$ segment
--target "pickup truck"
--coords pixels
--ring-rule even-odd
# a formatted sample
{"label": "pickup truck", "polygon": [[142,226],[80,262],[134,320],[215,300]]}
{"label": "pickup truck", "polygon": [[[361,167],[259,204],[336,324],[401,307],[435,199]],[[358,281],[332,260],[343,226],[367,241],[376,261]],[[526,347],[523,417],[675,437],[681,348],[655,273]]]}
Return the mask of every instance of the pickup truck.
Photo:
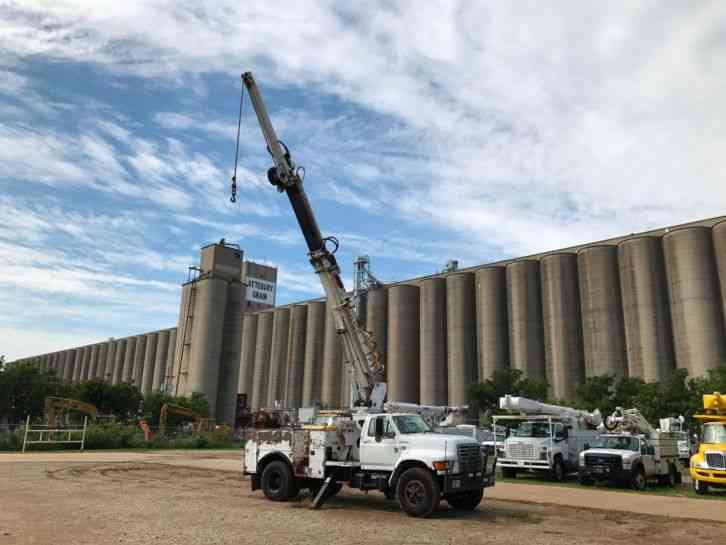
{"label": "pickup truck", "polygon": [[669,433],[661,433],[654,437],[647,437],[643,434],[625,433],[604,434],[594,441],[590,448],[580,453],[578,475],[579,482],[583,485],[593,485],[596,481],[607,480],[621,483],[640,491],[645,489],[649,480],[656,479],[660,485],[672,486],[681,482],[681,466],[676,435]]}
{"label": "pickup truck", "polygon": [[476,440],[462,436],[434,433],[420,415],[403,413],[368,413],[363,410],[359,412],[332,411],[319,413],[313,422],[278,429],[256,430],[249,432],[245,452],[243,473],[250,476],[253,490],[261,489],[267,498],[274,501],[286,501],[296,496],[301,489],[308,489],[314,497],[312,506],[316,508],[345,485],[356,489],[381,491],[388,499],[395,499],[409,516],[426,517],[435,511],[442,499],[455,509],[474,510],[482,501],[484,488],[495,485],[495,457],[487,455]]}

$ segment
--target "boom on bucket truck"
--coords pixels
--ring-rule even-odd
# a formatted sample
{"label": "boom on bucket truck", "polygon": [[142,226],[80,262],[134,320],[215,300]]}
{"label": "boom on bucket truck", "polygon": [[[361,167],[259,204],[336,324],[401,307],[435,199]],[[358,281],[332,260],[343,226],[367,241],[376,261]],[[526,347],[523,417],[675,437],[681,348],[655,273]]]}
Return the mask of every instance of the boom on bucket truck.
{"label": "boom on bucket truck", "polygon": [[[285,501],[295,496],[301,488],[309,488],[314,494],[312,506],[318,508],[344,484],[362,490],[380,490],[388,497],[397,499],[402,509],[410,516],[425,517],[434,511],[443,497],[453,508],[475,509],[482,500],[484,488],[494,485],[495,458],[484,453],[477,442],[465,437],[433,433],[421,414],[409,407],[398,411],[385,409],[386,385],[383,381],[383,364],[375,346],[375,338],[358,322],[351,297],[346,293],[334,255],[339,243],[333,236],[323,238],[303,186],[303,171],[295,165],[287,147],[278,140],[252,75],[248,72],[242,75],[243,84],[249,95],[273,163],[267,174],[269,182],[287,195],[309,250],[308,257],[323,286],[347,360],[353,366],[354,392],[353,407],[338,411],[321,412],[285,428],[250,431],[245,449],[244,472],[251,476],[253,490],[261,488],[270,501]],[[233,176],[233,197],[235,190],[235,180]]]}

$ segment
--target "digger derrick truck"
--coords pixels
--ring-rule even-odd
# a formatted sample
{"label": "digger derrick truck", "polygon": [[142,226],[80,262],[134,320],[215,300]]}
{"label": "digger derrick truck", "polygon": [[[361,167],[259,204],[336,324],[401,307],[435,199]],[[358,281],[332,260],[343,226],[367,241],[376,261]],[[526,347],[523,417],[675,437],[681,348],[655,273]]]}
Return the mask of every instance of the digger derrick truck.
{"label": "digger derrick truck", "polygon": [[300,410],[297,421],[274,429],[255,429],[247,433],[243,472],[250,477],[252,490],[261,489],[269,500],[286,501],[296,496],[301,488],[310,490],[313,496],[312,507],[316,509],[345,485],[365,491],[374,490],[383,492],[388,499],[397,499],[402,509],[410,516],[425,517],[434,512],[443,497],[453,508],[475,509],[482,500],[484,488],[494,485],[494,457],[487,457],[477,442],[465,437],[433,433],[423,416],[407,407],[385,409],[386,385],[383,381],[383,364],[372,335],[358,321],[352,299],[345,290],[334,254],[339,242],[333,237],[323,238],[303,186],[303,170],[295,166],[288,148],[277,138],[252,75],[248,72],[242,75],[243,85],[249,95],[273,163],[267,174],[268,179],[279,191],[287,194],[308,248],[308,257],[321,282],[339,334],[342,340],[344,358],[353,370],[353,393],[350,408],[337,411]]}
{"label": "digger derrick truck", "polygon": [[603,423],[606,430],[588,449],[580,453],[578,476],[579,484],[590,485],[602,480],[619,482],[629,486],[638,491],[645,489],[649,480],[656,479],[660,485],[671,486],[681,482],[681,468],[678,446],[678,436],[673,432],[654,429],[637,409],[625,409],[618,407],[612,415],[607,417]]}
{"label": "digger derrick truck", "polygon": [[708,494],[710,489],[726,489],[726,396],[716,392],[712,394],[703,394],[703,414],[693,416],[702,423],[701,435],[698,450],[690,459],[689,470],[693,483],[694,490],[700,495]]}
{"label": "digger derrick truck", "polygon": [[501,469],[504,477],[513,478],[521,471],[533,471],[548,474],[554,481],[562,481],[567,473],[577,469],[578,455],[600,434],[595,428],[602,422],[599,411],[588,412],[567,407],[548,404],[522,397],[507,395],[500,399],[500,409],[516,414],[494,416],[495,429],[498,424],[503,425],[510,430],[502,448],[497,451],[497,464]]}

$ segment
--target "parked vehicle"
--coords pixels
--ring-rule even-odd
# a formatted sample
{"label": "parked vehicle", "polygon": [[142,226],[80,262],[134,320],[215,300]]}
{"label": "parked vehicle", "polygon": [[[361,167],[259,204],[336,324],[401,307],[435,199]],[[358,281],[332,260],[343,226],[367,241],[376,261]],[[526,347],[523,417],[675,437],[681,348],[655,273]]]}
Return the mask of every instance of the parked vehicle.
{"label": "parked vehicle", "polygon": [[701,495],[707,494],[711,488],[726,489],[726,397],[718,393],[703,395],[704,414],[694,415],[696,419],[702,422],[702,430],[698,450],[690,459],[690,465],[689,472],[692,479],[695,492]]}
{"label": "parked vehicle", "polygon": [[502,470],[502,475],[507,478],[514,478],[520,471],[535,471],[547,474],[555,481],[562,481],[567,473],[577,470],[579,453],[591,444],[601,433],[595,428],[602,422],[599,411],[588,412],[566,407],[547,404],[521,397],[507,396],[500,398],[500,408],[513,412],[519,412],[519,415],[499,415],[494,417],[495,425],[502,423],[510,428],[510,435],[504,440],[503,449],[497,452],[497,464]]}

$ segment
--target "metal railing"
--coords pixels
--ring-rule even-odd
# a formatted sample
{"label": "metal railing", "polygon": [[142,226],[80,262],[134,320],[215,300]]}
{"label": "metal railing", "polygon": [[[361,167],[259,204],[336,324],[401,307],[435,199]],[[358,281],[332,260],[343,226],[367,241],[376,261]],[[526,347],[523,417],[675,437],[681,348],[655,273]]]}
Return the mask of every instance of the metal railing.
{"label": "metal railing", "polygon": [[87,427],[88,421],[88,417],[84,417],[83,428],[53,428],[43,427],[31,428],[30,415],[27,416],[24,434],[22,452],[26,452],[27,446],[37,444],[80,444],[80,451],[84,451]]}

